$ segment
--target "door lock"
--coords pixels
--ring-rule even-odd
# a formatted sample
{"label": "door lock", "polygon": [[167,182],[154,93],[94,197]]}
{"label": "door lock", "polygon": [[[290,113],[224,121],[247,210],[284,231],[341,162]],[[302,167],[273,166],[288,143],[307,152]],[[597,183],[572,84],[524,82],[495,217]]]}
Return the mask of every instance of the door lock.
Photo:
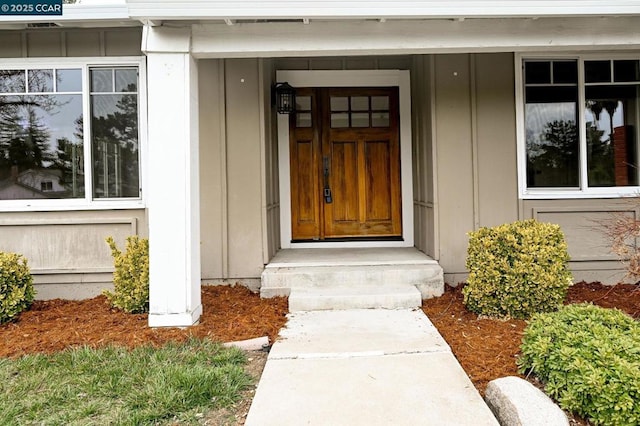
{"label": "door lock", "polygon": [[323,160],[323,169],[324,185],[323,196],[324,194],[325,203],[332,203],[332,195],[331,190],[329,184],[329,178],[330,170],[329,157],[324,155]]}
{"label": "door lock", "polygon": [[332,196],[331,189],[329,188],[324,188],[324,194],[325,202],[328,203],[332,203]]}

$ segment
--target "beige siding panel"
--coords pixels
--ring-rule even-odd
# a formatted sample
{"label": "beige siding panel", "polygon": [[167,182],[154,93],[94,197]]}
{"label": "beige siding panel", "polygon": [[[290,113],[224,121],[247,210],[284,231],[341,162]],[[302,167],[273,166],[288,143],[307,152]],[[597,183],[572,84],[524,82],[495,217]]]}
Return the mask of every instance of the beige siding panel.
{"label": "beige siding panel", "polygon": [[104,273],[42,274],[33,274],[33,280],[36,293],[35,298],[39,300],[59,299],[65,299],[80,300],[94,297],[100,294],[105,290],[113,290],[113,273]]}
{"label": "beige siding panel", "polygon": [[138,56],[142,55],[141,48],[142,32],[140,28],[119,28],[105,31],[104,35],[105,43],[105,52],[107,56]]}
{"label": "beige siding panel", "polygon": [[412,56],[382,56],[377,58],[377,65],[378,69],[410,69],[412,65]]}
{"label": "beige siding panel", "polygon": [[340,70],[377,69],[411,69],[412,57],[404,55],[391,56],[375,57],[332,57],[310,58],[279,58],[274,60],[274,65],[275,69],[284,70]]}
{"label": "beige siding panel", "polygon": [[493,226],[518,220],[518,204],[516,142],[514,79],[513,54],[475,54],[476,98],[476,112],[478,179],[478,214],[480,226]]}
{"label": "beige siding panel", "polygon": [[632,199],[577,199],[573,200],[523,200],[524,219],[535,218],[544,222],[558,223],[564,231],[568,241],[570,254],[574,260],[613,260],[610,250],[610,245],[604,237],[605,226],[608,221],[613,219],[616,214],[630,215],[640,219],[640,204]]}
{"label": "beige siding panel", "polygon": [[524,219],[533,218],[546,222],[556,223],[560,225],[567,240],[569,253],[572,259],[570,266],[574,275],[574,280],[597,280],[607,283],[615,283],[625,279],[625,274],[621,262],[611,251],[611,245],[604,233],[607,222],[619,214],[640,219],[640,204],[634,199],[577,199],[573,200],[522,200]]}
{"label": "beige siding panel", "polygon": [[221,60],[200,60],[198,64],[199,104],[200,166],[200,205],[201,227],[201,271],[203,279],[224,278],[226,273],[226,206],[225,194],[226,170],[223,133],[224,127],[224,75]]}
{"label": "beige siding panel", "polygon": [[126,28],[92,29],[78,29],[62,30],[57,28],[21,31],[0,31],[0,57],[8,58],[33,57],[55,57],[66,56],[70,57],[97,56],[142,56],[141,43],[142,31],[141,27],[130,27]]}
{"label": "beige siding panel", "polygon": [[437,177],[438,187],[437,204],[439,221],[440,247],[440,263],[446,273],[463,272],[468,239],[466,233],[474,228],[473,181],[471,110],[470,101],[471,95],[469,55],[457,54],[455,55],[438,55],[434,57],[435,65],[435,134],[437,150]]}
{"label": "beige siding panel", "polygon": [[64,56],[63,39],[62,33],[58,31],[50,31],[42,30],[44,31],[31,32],[27,33],[27,53],[29,57],[53,57]]}
{"label": "beige siding panel", "polygon": [[226,101],[227,168],[228,190],[228,226],[229,278],[252,278],[259,277],[264,267],[263,258],[261,193],[263,186],[261,172],[261,161],[260,150],[261,136],[259,92],[260,89],[258,59],[235,59],[226,61],[225,73]]}
{"label": "beige siding panel", "polygon": [[[560,225],[565,235],[572,261],[614,261],[618,259],[616,255],[610,251],[610,244],[606,235],[602,232],[604,227],[600,225],[610,219],[612,213],[608,211],[593,211],[589,210],[577,211],[572,210],[564,211],[551,208],[547,211],[543,208],[534,210],[533,215],[536,219],[542,222],[552,223]],[[637,220],[638,216],[635,211],[626,211],[617,213]]]}
{"label": "beige siding panel", "polygon": [[374,58],[368,57],[356,58],[347,58],[345,61],[345,69],[352,70],[373,69],[377,69],[377,62]]}
{"label": "beige siding panel", "polygon": [[113,236],[120,248],[124,248],[126,236],[138,234],[143,237],[148,237],[146,215],[144,210],[119,210],[113,211],[20,212],[0,214],[0,250],[21,253],[28,259],[40,299],[56,297],[75,298],[95,296],[103,289],[112,286],[113,261],[104,238]]}
{"label": "beige siding panel", "polygon": [[304,58],[279,58],[274,60],[274,69],[293,70],[309,70],[309,60]]}
{"label": "beige siding panel", "polygon": [[17,32],[4,31],[0,31],[0,57],[6,58],[15,57],[23,57],[23,38],[21,33]]}
{"label": "beige siding panel", "polygon": [[274,256],[280,247],[280,215],[279,182],[277,124],[277,114],[271,106],[271,87],[275,80],[275,72],[272,59],[265,59],[262,64],[263,69],[262,73],[263,83],[263,102],[262,109],[264,113],[264,119],[265,127],[264,131],[265,137],[264,157],[265,177],[265,208],[266,246],[263,260],[266,264]]}
{"label": "beige siding panel", "polygon": [[29,260],[30,266],[34,272],[68,271],[73,272],[104,272],[112,269],[112,261],[109,255],[109,249],[105,241],[106,236],[112,236],[122,243],[126,237],[137,233],[137,224],[135,219],[94,219],[90,220],[74,219],[68,220],[46,219],[42,218],[35,221],[21,220],[3,220],[0,224],[0,238],[3,242],[3,250],[23,253]]}
{"label": "beige siding panel", "polygon": [[415,56],[412,70],[412,124],[413,146],[413,160],[414,218],[414,238],[416,247],[431,256],[436,257],[435,249],[433,179],[433,147],[431,118],[432,114],[431,103],[431,56]]}
{"label": "beige siding panel", "polygon": [[97,31],[70,31],[66,33],[66,52],[68,57],[97,56],[102,56],[101,37],[101,33]]}
{"label": "beige siding panel", "polygon": [[29,259],[30,267],[36,272],[96,272],[111,271],[113,265],[105,238],[112,235],[122,247],[127,236],[132,235],[147,235],[145,214],[143,210],[125,210],[119,211],[73,212],[42,212],[4,213],[0,214],[0,250],[22,253]]}
{"label": "beige siding panel", "polygon": [[313,58],[308,60],[308,69],[313,70],[340,70],[344,68],[344,63],[341,59],[331,58]]}

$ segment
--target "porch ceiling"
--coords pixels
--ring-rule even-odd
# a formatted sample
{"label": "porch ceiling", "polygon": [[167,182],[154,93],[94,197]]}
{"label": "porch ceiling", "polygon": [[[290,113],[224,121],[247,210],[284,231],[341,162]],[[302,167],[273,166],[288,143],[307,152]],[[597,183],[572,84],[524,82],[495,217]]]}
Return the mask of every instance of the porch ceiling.
{"label": "porch ceiling", "polygon": [[384,22],[364,20],[340,21],[312,21],[307,24],[291,22],[228,25],[222,24],[196,24],[191,27],[191,52],[197,58],[236,57],[263,57],[408,54],[475,52],[508,52],[570,50],[598,50],[637,49],[640,45],[640,16],[610,17],[518,19],[514,18],[495,19],[443,20],[393,20]]}

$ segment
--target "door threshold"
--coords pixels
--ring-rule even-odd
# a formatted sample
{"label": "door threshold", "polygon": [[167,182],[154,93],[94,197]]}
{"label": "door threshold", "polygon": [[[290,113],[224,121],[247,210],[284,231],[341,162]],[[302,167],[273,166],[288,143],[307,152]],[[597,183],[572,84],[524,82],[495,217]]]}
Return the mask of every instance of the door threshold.
{"label": "door threshold", "polygon": [[299,239],[291,240],[291,243],[316,243],[320,244],[325,243],[348,242],[389,242],[404,241],[403,237],[399,236],[381,237],[377,237],[346,237],[326,238],[322,240],[316,239]]}

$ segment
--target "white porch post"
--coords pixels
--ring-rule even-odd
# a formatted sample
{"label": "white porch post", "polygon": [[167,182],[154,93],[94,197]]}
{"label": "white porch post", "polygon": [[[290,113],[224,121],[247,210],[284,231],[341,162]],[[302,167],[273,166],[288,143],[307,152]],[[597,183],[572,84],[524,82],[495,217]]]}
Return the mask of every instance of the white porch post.
{"label": "white porch post", "polygon": [[183,30],[168,30],[146,27],[143,42],[143,49],[147,55],[148,85],[148,191],[148,209],[150,252],[150,326],[189,326],[197,322],[202,312],[200,285],[201,276],[200,259],[199,169],[197,63],[190,53],[190,33]]}

